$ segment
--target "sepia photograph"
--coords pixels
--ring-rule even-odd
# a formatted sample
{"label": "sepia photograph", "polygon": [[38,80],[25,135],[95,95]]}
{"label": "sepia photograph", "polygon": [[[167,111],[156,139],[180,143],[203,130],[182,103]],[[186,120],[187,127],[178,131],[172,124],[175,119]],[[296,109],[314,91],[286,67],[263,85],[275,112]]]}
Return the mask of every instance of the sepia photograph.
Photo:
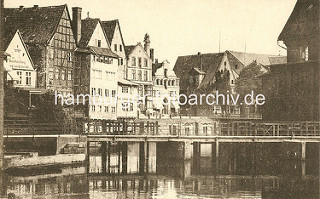
{"label": "sepia photograph", "polygon": [[320,199],[320,0],[101,0],[0,0],[0,199],[230,199]]}

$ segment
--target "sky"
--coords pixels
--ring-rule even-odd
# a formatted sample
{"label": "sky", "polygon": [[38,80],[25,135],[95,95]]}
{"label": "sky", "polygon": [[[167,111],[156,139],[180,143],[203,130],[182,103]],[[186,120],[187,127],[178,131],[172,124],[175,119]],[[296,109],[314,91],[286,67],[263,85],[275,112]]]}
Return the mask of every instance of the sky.
{"label": "sky", "polygon": [[98,18],[105,20],[119,19],[122,33],[126,45],[132,45],[143,41],[145,33],[150,34],[151,44],[151,48],[155,48],[155,57],[160,61],[167,60],[174,65],[178,56],[188,55],[200,53],[219,53],[219,39],[220,41],[220,51],[230,50],[255,53],[278,55],[286,55],[286,52],[277,45],[277,39],[291,13],[297,0],[89,0],[4,0],[5,7],[18,7],[22,5],[26,7],[32,7],[33,5],[46,6],[67,4],[71,15],[71,7],[82,7],[82,18],[86,18],[88,14],[92,18]]}

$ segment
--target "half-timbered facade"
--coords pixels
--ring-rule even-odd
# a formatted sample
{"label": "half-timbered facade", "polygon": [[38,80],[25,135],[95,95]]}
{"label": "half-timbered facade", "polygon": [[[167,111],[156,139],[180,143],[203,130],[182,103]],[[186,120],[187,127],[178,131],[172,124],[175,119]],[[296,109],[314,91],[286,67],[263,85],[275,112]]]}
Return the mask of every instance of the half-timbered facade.
{"label": "half-timbered facade", "polygon": [[26,8],[22,6],[19,8],[4,8],[4,15],[8,30],[9,29],[19,29],[21,35],[27,46],[35,67],[37,70],[37,83],[38,87],[56,91],[61,94],[66,95],[73,92],[73,77],[75,58],[74,52],[76,45],[71,26],[71,21],[67,5],[40,7],[36,5],[34,7]]}

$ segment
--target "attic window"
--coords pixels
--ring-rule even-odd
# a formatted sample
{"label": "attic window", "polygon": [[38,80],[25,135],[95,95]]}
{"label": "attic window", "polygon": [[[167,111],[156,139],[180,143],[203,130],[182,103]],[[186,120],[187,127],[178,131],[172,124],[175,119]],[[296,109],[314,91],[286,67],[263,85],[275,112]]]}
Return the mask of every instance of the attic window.
{"label": "attic window", "polygon": [[97,46],[100,47],[101,47],[101,40],[98,40],[97,42]]}
{"label": "attic window", "polygon": [[72,53],[70,52],[68,52],[68,61],[71,62],[72,60]]}
{"label": "attic window", "polygon": [[236,64],[235,67],[235,69],[238,69],[238,64]]}
{"label": "attic window", "polygon": [[226,60],[224,63],[224,66],[226,66]]}

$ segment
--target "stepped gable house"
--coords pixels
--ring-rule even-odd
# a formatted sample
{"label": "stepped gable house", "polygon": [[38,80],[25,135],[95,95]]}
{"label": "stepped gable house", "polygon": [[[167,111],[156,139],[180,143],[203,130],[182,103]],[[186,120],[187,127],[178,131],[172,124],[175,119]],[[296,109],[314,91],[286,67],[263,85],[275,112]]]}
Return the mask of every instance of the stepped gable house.
{"label": "stepped gable house", "polygon": [[22,6],[18,8],[4,8],[4,19],[6,22],[8,29],[15,30],[19,30],[23,40],[27,46],[31,57],[37,72],[37,86],[49,90],[56,90],[60,93],[66,95],[69,93],[73,93],[73,76],[75,59],[74,52],[76,45],[73,33],[71,27],[71,21],[67,5],[40,7],[37,4],[33,7],[26,8]]}
{"label": "stepped gable house", "polygon": [[287,49],[288,59],[288,64],[281,64],[270,66],[270,74],[262,76],[263,82],[263,88],[266,98],[266,103],[263,108],[263,119],[270,121],[274,120],[281,121],[317,121],[320,119],[319,114],[319,105],[320,101],[319,96],[319,78],[320,39],[320,21],[319,17],[320,11],[318,0],[298,0],[293,11],[278,38],[278,41],[283,43]]}

